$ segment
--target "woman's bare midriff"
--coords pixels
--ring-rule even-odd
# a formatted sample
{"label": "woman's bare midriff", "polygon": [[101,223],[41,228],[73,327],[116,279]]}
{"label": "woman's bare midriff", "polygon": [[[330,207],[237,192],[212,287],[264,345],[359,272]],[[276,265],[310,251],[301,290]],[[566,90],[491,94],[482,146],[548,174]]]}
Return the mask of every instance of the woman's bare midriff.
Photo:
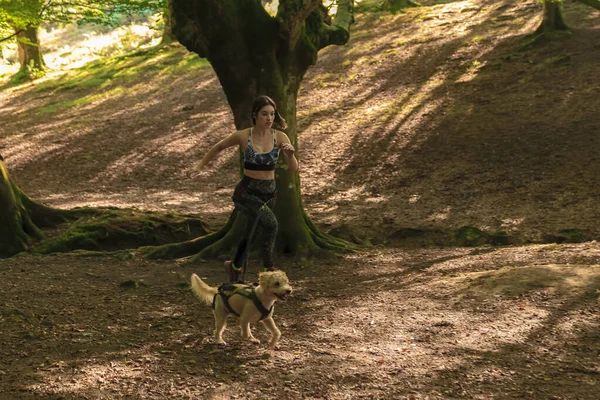
{"label": "woman's bare midriff", "polygon": [[274,171],[262,171],[250,170],[244,169],[244,175],[245,175],[251,178],[259,180],[271,180],[275,179],[275,175]]}

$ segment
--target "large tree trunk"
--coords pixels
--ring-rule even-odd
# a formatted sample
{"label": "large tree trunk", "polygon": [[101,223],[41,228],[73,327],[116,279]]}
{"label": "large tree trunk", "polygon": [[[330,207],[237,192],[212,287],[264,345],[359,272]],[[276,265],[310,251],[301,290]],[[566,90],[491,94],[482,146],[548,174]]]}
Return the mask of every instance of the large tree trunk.
{"label": "large tree trunk", "polygon": [[26,73],[30,76],[36,76],[43,75],[45,68],[45,63],[43,59],[38,32],[38,27],[29,26],[17,34],[18,52],[20,64],[20,70]]}
{"label": "large tree trunk", "polygon": [[[348,28],[352,22],[352,1],[341,1],[335,21],[329,26],[321,1],[311,0],[280,0],[277,17],[270,17],[257,0],[173,0],[174,33],[180,42],[190,50],[208,59],[217,74],[234,115],[234,122],[237,129],[243,129],[251,126],[251,104],[256,96],[264,94],[273,98],[281,114],[288,121],[287,135],[297,149],[296,101],[301,81],[308,68],[316,62],[318,51],[331,44],[345,44],[349,38]],[[304,210],[301,199],[299,175],[279,166],[276,170],[278,196],[275,211],[279,224],[277,247],[280,252],[291,254],[313,254],[321,249],[348,250],[348,244],[321,232],[313,225]],[[242,233],[240,225],[243,219],[234,213],[227,227],[214,234],[213,239],[205,238],[195,241],[196,247],[190,241],[182,246],[170,246],[168,254],[159,248],[153,255],[180,257],[191,251],[201,251],[196,257],[212,257],[231,250]]]}
{"label": "large tree trunk", "polygon": [[0,257],[9,257],[17,253],[27,250],[34,241],[41,239],[43,235],[38,227],[51,226],[67,220],[71,212],[51,209],[33,201],[26,196],[11,179],[0,155]]}
{"label": "large tree trunk", "polygon": [[564,20],[562,16],[561,0],[544,0],[544,13],[542,22],[536,31],[539,35],[548,32],[560,30],[559,31],[569,30]]}

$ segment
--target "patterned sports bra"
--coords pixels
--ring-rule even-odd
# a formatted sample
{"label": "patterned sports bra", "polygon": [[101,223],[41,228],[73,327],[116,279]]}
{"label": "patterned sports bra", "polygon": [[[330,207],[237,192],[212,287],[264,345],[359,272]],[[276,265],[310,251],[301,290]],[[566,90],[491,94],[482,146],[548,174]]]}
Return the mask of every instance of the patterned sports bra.
{"label": "patterned sports bra", "polygon": [[276,139],[275,133],[273,130],[273,148],[270,152],[264,153],[258,153],[253,146],[252,141],[252,129],[251,127],[248,137],[248,142],[244,152],[244,168],[249,170],[264,171],[274,171],[279,157],[279,150]]}

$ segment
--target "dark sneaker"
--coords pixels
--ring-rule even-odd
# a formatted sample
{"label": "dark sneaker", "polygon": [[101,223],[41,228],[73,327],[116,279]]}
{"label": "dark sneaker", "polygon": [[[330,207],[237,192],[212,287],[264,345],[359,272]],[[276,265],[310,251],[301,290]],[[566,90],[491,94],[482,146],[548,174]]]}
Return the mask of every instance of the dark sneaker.
{"label": "dark sneaker", "polygon": [[233,266],[233,262],[232,260],[228,260],[224,263],[226,275],[228,279],[228,282],[233,283],[238,283],[241,271],[241,268],[240,270],[236,270]]}

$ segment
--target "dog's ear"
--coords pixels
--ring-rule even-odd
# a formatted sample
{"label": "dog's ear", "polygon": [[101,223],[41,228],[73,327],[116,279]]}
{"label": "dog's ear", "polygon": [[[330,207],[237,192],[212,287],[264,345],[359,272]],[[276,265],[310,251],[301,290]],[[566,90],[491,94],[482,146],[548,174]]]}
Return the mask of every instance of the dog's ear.
{"label": "dog's ear", "polygon": [[258,281],[261,286],[268,286],[268,280],[270,275],[266,272],[259,272],[258,275]]}

